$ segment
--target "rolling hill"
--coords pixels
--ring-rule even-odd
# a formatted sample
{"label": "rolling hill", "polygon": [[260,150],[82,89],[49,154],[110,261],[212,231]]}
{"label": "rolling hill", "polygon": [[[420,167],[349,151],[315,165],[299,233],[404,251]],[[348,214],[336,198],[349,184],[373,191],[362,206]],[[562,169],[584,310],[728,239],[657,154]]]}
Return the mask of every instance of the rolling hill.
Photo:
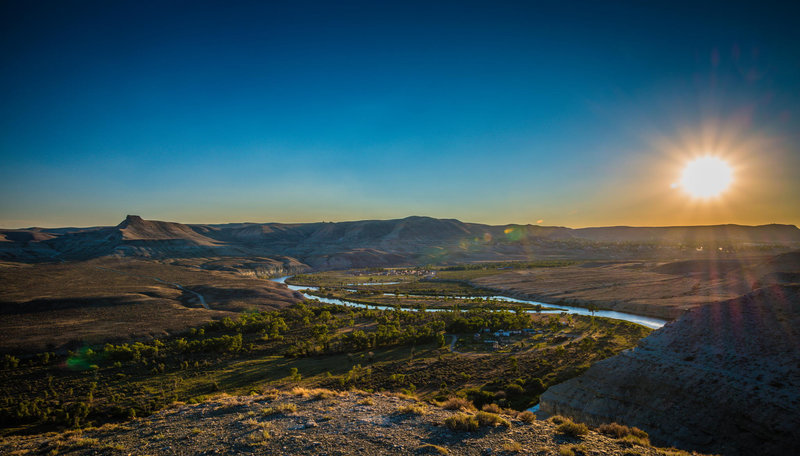
{"label": "rolling hill", "polygon": [[371,220],[331,223],[284,224],[278,223],[241,223],[214,225],[192,224],[145,220],[138,216],[130,215],[114,227],[0,230],[0,259],[30,262],[60,260],[82,260],[107,256],[124,256],[150,258],[237,257],[286,257],[317,269],[457,262],[524,260],[534,258],[561,257],[581,257],[615,259],[635,255],[676,257],[680,251],[709,250],[740,248],[766,248],[800,246],[800,229],[792,225],[739,226],[734,225],[680,227],[615,227],[575,229],[532,225],[488,225],[462,222],[458,220],[415,216],[392,220]]}

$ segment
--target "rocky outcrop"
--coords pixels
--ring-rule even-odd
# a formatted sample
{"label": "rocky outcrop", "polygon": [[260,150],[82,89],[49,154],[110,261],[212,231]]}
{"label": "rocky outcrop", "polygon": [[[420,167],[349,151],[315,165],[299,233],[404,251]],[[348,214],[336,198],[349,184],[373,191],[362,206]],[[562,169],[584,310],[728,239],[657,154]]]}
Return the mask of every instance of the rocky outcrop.
{"label": "rocky outcrop", "polygon": [[541,413],[567,415],[588,423],[617,422],[645,429],[655,443],[732,455],[800,454],[800,288],[796,285],[773,285],[753,291],[739,298],[698,307],[647,337],[634,349],[595,364],[581,376],[550,388],[541,398]]}

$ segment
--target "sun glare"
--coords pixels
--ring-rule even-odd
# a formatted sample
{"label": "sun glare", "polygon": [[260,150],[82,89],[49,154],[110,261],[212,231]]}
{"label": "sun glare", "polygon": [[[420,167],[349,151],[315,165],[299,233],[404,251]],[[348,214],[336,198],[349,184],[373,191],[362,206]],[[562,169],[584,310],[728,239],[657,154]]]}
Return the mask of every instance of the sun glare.
{"label": "sun glare", "polygon": [[679,184],[682,189],[690,195],[697,198],[708,198],[717,196],[726,190],[732,182],[732,174],[730,166],[724,161],[718,158],[710,156],[706,156],[694,160],[687,164],[683,171]]}

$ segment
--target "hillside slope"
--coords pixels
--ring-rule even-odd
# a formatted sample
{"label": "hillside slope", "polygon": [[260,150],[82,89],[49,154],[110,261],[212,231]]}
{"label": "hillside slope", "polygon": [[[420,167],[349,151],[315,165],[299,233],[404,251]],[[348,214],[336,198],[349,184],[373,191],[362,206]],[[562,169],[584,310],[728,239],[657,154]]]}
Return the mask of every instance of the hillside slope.
{"label": "hillside slope", "polygon": [[319,269],[422,264],[448,262],[503,261],[552,257],[617,259],[651,257],[716,256],[732,250],[731,246],[774,249],[800,245],[800,229],[791,225],[742,226],[732,225],[680,227],[613,227],[576,229],[530,225],[488,225],[462,222],[458,220],[415,216],[391,220],[366,220],[349,222],[292,224],[270,223],[239,223],[216,225],[191,224],[146,220],[130,214],[118,226],[86,228],[0,230],[0,258],[18,261],[83,260],[112,255],[163,259],[232,256],[289,257]]}
{"label": "hillside slope", "polygon": [[569,415],[590,423],[615,421],[647,430],[655,442],[734,455],[760,454],[765,455],[800,454],[800,286],[775,284],[752,292],[738,298],[696,308],[642,340],[637,348],[595,364],[581,376],[550,388],[541,398],[541,409],[544,413]]}

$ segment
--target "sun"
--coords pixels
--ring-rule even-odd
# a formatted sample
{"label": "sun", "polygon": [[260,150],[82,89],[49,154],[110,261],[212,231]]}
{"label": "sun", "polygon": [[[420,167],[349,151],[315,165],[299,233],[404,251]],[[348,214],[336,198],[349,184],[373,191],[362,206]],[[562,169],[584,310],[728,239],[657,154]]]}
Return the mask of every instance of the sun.
{"label": "sun", "polygon": [[684,169],[680,180],[678,184],[684,191],[693,197],[698,198],[709,198],[717,196],[724,192],[730,185],[733,179],[731,168],[725,161],[713,156],[705,156],[696,159],[688,163]]}

